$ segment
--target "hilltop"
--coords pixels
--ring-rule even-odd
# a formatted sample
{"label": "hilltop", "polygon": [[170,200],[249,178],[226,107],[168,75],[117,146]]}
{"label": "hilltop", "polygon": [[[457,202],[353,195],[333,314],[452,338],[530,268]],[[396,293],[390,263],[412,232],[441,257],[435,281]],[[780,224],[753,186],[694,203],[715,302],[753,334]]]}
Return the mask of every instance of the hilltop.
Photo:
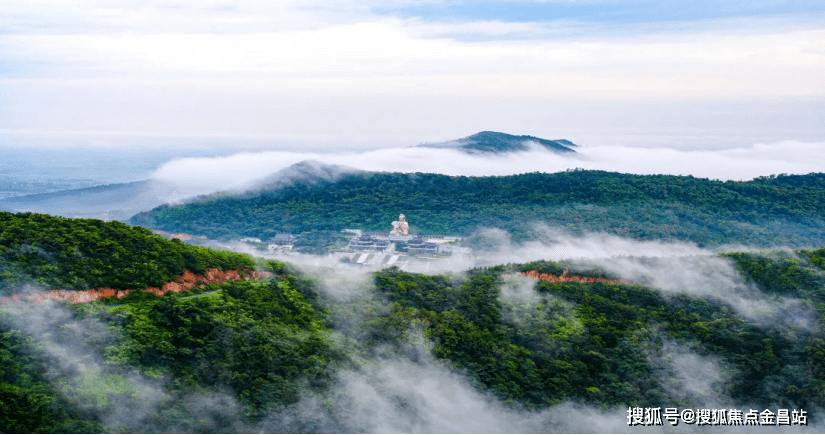
{"label": "hilltop", "polygon": [[255,268],[255,261],[247,255],[230,252],[213,250],[184,244],[178,240],[167,240],[144,228],[131,226],[117,221],[105,222],[94,219],[71,219],[41,214],[0,212],[0,295],[8,295],[21,292],[25,287],[79,290],[103,287],[118,289],[139,289],[162,286],[187,272],[204,273],[209,267],[222,270]]}
{"label": "hilltop", "polygon": [[499,132],[483,131],[461,139],[440,143],[427,143],[419,145],[419,147],[456,149],[471,154],[485,153],[490,154],[496,154],[526,151],[535,146],[562,154],[575,154],[575,144],[566,139],[551,140],[525,135],[513,135]]}
{"label": "hilltop", "polygon": [[[63,216],[121,220],[126,221],[139,212],[146,211],[165,203],[185,201],[203,192],[192,191],[191,186],[177,185],[173,182],[156,179],[146,179],[135,181],[61,190],[23,195],[23,183],[16,183],[10,179],[11,187],[4,197],[0,197],[0,210],[15,212],[36,212]],[[453,141],[418,145],[424,147],[456,149],[469,154],[498,154],[525,151],[536,147],[563,154],[575,154],[575,144],[564,139],[550,140],[524,135],[519,136],[496,132],[486,131]],[[315,161],[305,161],[265,176],[240,190],[248,192],[256,192],[284,187],[298,181],[319,180],[334,181],[344,175],[360,171],[343,166],[325,164]],[[51,183],[39,183],[45,186]]]}

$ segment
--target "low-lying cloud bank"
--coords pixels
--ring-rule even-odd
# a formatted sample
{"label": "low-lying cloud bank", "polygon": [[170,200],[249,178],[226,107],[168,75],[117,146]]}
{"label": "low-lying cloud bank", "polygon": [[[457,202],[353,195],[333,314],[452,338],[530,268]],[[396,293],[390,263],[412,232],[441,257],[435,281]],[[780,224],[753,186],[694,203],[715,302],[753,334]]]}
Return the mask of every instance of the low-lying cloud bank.
{"label": "low-lying cloud bank", "polygon": [[[13,315],[14,326],[44,342],[44,350],[55,362],[56,373],[73,384],[112,377],[122,379],[128,391],[141,393],[111,407],[84,404],[105,423],[134,432],[321,432],[523,433],[558,432],[634,433],[667,432],[692,433],[775,432],[776,427],[717,427],[690,425],[627,426],[627,407],[604,409],[571,401],[536,412],[513,407],[478,389],[461,371],[433,359],[428,349],[431,344],[420,334],[412,333],[402,352],[379,351],[361,358],[356,366],[338,370],[332,390],[322,396],[308,392],[297,404],[275,410],[253,428],[243,422],[240,404],[233,395],[216,389],[177,397],[190,416],[198,416],[199,427],[154,423],[152,417],[171,399],[161,380],[151,379],[137,372],[114,370],[100,358],[101,350],[119,338],[102,323],[92,319],[77,320],[72,312],[51,302],[34,307],[23,307]],[[605,234],[575,236],[558,229],[537,227],[535,240],[515,244],[504,230],[489,229],[484,235],[497,243],[486,257],[458,256],[439,263],[439,272],[460,272],[474,266],[550,259],[599,266],[630,280],[648,283],[665,295],[683,292],[726,300],[742,314],[765,321],[781,318],[774,305],[756,307],[768,309],[768,317],[748,304],[764,302],[744,284],[730,262],[692,244],[636,241]],[[652,327],[649,339],[663,344],[648,347],[647,360],[667,381],[662,386],[677,400],[706,408],[757,409],[751,404],[737,404],[719,392],[730,374],[722,360],[666,338],[663,332]],[[294,264],[319,279],[320,289],[332,303],[332,323],[336,331],[354,340],[363,320],[346,311],[346,304],[359,308],[387,308],[374,289],[369,269],[336,262],[332,256],[271,255]],[[547,296],[536,293],[533,281],[515,276],[501,295],[514,303],[529,303]],[[821,433],[821,426],[783,428],[790,432]],[[247,244],[235,242],[221,247],[253,253]],[[674,404],[650,403],[633,406],[666,407]]]}
{"label": "low-lying cloud bank", "polygon": [[665,297],[681,294],[713,298],[728,304],[739,314],[761,325],[776,325],[787,331],[810,330],[816,326],[816,318],[814,310],[796,298],[774,295],[769,297],[753,285],[747,283],[735,268],[734,262],[730,259],[718,256],[717,252],[734,251],[747,251],[747,247],[725,247],[715,250],[701,248],[689,242],[640,241],[603,233],[592,233],[579,236],[562,229],[536,224],[533,239],[522,243],[515,243],[506,231],[498,229],[488,229],[478,233],[491,248],[472,256],[457,256],[441,263],[432,264],[428,272],[459,270],[482,266],[543,260],[560,261],[586,269],[595,268],[604,270],[623,280],[648,286],[656,290]]}
{"label": "low-lying cloud bank", "polygon": [[557,172],[572,168],[580,168],[638,174],[664,174],[685,175],[724,180],[747,180],[760,176],[783,173],[800,174],[822,171],[820,162],[825,161],[825,143],[807,143],[795,141],[785,141],[769,144],[757,144],[747,147],[712,150],[696,150],[684,151],[672,148],[658,148],[623,146],[581,146],[576,149],[579,154],[567,156],[534,147],[530,151],[496,155],[468,154],[452,149],[425,148],[421,147],[389,148],[356,153],[320,153],[272,151],[254,153],[246,152],[224,157],[186,158],[171,161],[161,166],[153,175],[154,179],[173,182],[191,196],[219,191],[244,189],[258,181],[286,167],[305,160],[311,160],[369,171],[398,172],[424,172],[450,175],[481,176],[508,175],[533,172]]}
{"label": "low-lying cloud bank", "polygon": [[[308,393],[299,403],[272,414],[260,425],[265,432],[328,431],[379,433],[647,433],[732,433],[775,432],[775,427],[702,426],[681,424],[674,427],[666,420],[662,426],[627,426],[627,407],[602,408],[570,401],[538,411],[531,411],[508,405],[477,388],[461,371],[433,359],[430,353],[431,343],[413,328],[407,341],[397,345],[403,350],[380,350],[362,361],[359,367],[340,371],[330,394],[322,398]],[[728,299],[733,286],[739,291],[749,291],[728,261],[693,245],[633,241],[614,236],[598,234],[577,237],[552,229],[545,229],[549,239],[531,241],[524,244],[513,243],[504,231],[488,230],[500,243],[495,258],[457,257],[439,263],[438,272],[461,273],[465,268],[497,262],[523,262],[542,258],[608,265],[617,260],[625,260],[620,266],[630,266],[626,276],[640,279],[656,277],[666,271],[657,263],[645,270],[645,260],[662,260],[670,268],[683,268],[674,284],[655,282],[663,294],[685,293]],[[665,408],[669,406],[748,410],[758,408],[756,404],[736,403],[722,392],[732,373],[722,359],[672,340],[659,328],[650,328],[646,353],[649,362],[662,381],[664,390],[679,403],[640,403],[632,406]],[[336,304],[331,318],[336,330],[357,339],[353,332],[359,330],[350,323],[363,322],[345,308],[348,303],[359,312],[370,309],[380,309],[386,305],[375,291],[368,268],[336,263],[329,257],[305,255],[278,255],[281,259],[292,262],[321,281],[321,291]],[[534,304],[549,297],[535,291],[535,281],[517,276],[505,281],[501,297],[514,304]],[[816,433],[822,426],[784,428],[790,432]],[[574,308],[561,300],[560,310],[567,313]],[[732,295],[749,307],[744,295]],[[776,314],[760,320],[777,319]],[[650,257],[629,257],[634,253]]]}
{"label": "low-lying cloud bank", "polygon": [[[665,297],[683,294],[703,298],[712,298],[727,304],[738,314],[762,326],[775,326],[788,333],[795,333],[814,330],[818,326],[814,309],[796,298],[779,295],[767,295],[754,285],[747,282],[736,269],[733,260],[716,255],[721,252],[746,251],[750,249],[742,246],[706,249],[689,242],[640,241],[604,233],[573,234],[562,228],[552,228],[542,224],[535,224],[533,233],[534,239],[523,242],[515,242],[507,231],[494,228],[480,230],[475,236],[484,239],[485,248],[466,254],[455,254],[442,260],[425,262],[411,262],[403,268],[411,272],[431,274],[458,273],[477,267],[545,260],[562,261],[574,267],[584,269],[601,269],[622,280],[649,286]],[[214,247],[277,259],[298,265],[312,275],[322,277],[323,285],[333,290],[330,294],[335,300],[347,299],[360,292],[362,286],[368,285],[368,267],[340,263],[337,257],[296,254],[265,254],[242,242],[214,243]],[[528,297],[532,290],[517,291],[521,298]]]}
{"label": "low-lying cloud bank", "polygon": [[[626,412],[620,409],[605,410],[569,403],[538,412],[519,410],[506,406],[496,399],[475,389],[463,375],[428,357],[415,361],[404,358],[381,358],[371,361],[360,369],[341,372],[332,395],[333,407],[323,406],[315,397],[307,396],[300,403],[281,413],[275,414],[263,423],[262,430],[269,432],[292,432],[308,428],[317,431],[381,433],[469,433],[630,432],[626,422]],[[655,431],[655,428],[643,428],[643,432]]]}
{"label": "low-lying cloud bank", "polygon": [[[242,419],[242,409],[234,395],[218,388],[182,394],[173,393],[164,386],[164,380],[150,377],[136,369],[108,364],[108,359],[119,359],[119,354],[109,354],[110,347],[124,338],[103,322],[93,317],[83,317],[56,302],[48,300],[38,304],[23,303],[4,307],[5,313],[0,319],[4,328],[16,329],[35,339],[37,348],[49,362],[49,371],[44,377],[56,386],[58,394],[87,419],[97,419],[106,426],[129,433],[172,433],[249,432]],[[175,403],[181,411],[174,417],[187,417],[187,419],[167,418],[163,410]],[[188,420],[186,424],[175,421]]]}

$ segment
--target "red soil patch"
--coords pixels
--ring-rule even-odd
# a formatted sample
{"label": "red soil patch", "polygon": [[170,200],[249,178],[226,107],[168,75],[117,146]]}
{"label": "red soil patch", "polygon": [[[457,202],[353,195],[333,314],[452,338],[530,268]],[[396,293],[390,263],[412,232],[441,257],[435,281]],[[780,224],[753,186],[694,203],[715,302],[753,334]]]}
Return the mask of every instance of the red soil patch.
{"label": "red soil patch", "polygon": [[[246,269],[231,270],[221,271],[215,268],[208,268],[201,276],[186,271],[172,282],[167,282],[159,288],[153,287],[141,290],[163,296],[167,292],[180,292],[190,290],[197,286],[204,289],[206,283],[213,284],[231,281],[251,280],[271,277],[272,273]],[[131,293],[132,289],[115,289],[102,287],[95,289],[77,291],[65,290],[55,290],[37,293],[14,295],[10,297],[0,297],[0,303],[8,303],[24,301],[42,302],[47,299],[66,301],[74,303],[86,303],[108,297],[121,298]]]}
{"label": "red soil patch", "polygon": [[558,276],[546,273],[540,273],[536,270],[532,270],[527,272],[519,272],[518,275],[533,279],[556,283],[561,282],[574,282],[589,283],[600,282],[612,284],[627,284],[627,282],[622,280],[608,280],[602,277],[595,278],[593,277],[584,277],[576,275],[568,276],[568,271],[565,270],[562,274]]}

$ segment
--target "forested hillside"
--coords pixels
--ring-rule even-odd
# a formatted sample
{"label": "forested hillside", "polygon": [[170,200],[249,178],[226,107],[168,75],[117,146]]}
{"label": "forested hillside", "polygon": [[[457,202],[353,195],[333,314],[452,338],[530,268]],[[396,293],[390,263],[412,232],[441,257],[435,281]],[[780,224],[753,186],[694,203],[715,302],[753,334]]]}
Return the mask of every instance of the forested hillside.
{"label": "forested hillside", "polygon": [[524,151],[529,150],[529,144],[534,144],[545,149],[561,154],[574,154],[576,145],[566,139],[549,140],[527,135],[513,135],[499,132],[483,131],[461,139],[443,143],[431,143],[419,145],[420,147],[443,148],[454,148],[470,154],[483,153],[494,154]]}
{"label": "forested hillside", "polygon": [[[0,426],[7,432],[363,432],[388,427],[371,425],[378,420],[416,423],[389,427],[401,431],[438,431],[425,400],[397,389],[378,368],[403,360],[431,371],[435,380],[446,371],[462,377],[485,398],[510,411],[515,430],[523,420],[535,421],[529,431],[570,431],[556,405],[620,411],[613,427],[627,427],[623,415],[628,406],[712,407],[807,410],[810,425],[821,424],[825,399],[825,295],[823,287],[825,249],[790,252],[736,253],[725,255],[761,293],[751,296],[768,304],[758,316],[742,312],[722,295],[698,297],[689,293],[666,294],[637,284],[534,281],[517,275],[525,271],[615,278],[597,269],[582,269],[571,263],[539,262],[469,270],[466,274],[424,275],[388,268],[344,293],[338,289],[354,272],[346,269],[340,277],[311,278],[286,265],[269,262],[274,278],[258,281],[210,285],[200,294],[132,294],[123,299],[76,305],[51,304],[0,307]],[[771,320],[791,297],[810,310],[810,323],[792,324]],[[472,403],[454,396],[462,407]]]}
{"label": "forested hillside", "polygon": [[[573,398],[603,405],[650,403],[695,407],[712,398],[708,390],[692,394],[671,365],[655,356],[659,353],[676,353],[680,346],[706,358],[718,358],[730,377],[722,380],[722,373],[703,373],[720,377],[715,394],[736,403],[755,403],[763,407],[801,407],[820,410],[825,397],[825,328],[818,322],[809,330],[788,329],[779,324],[763,326],[740,315],[725,300],[681,295],[666,297],[643,285],[569,282],[563,283],[538,282],[535,287],[539,295],[534,299],[507,298],[502,292],[503,275],[511,270],[559,274],[564,267],[552,262],[540,262],[517,266],[501,266],[471,271],[466,280],[386,270],[376,275],[377,289],[393,301],[394,313],[379,322],[379,339],[391,342],[416,325],[435,343],[433,354],[463,368],[469,376],[504,400],[538,408]],[[745,275],[756,282],[782,282],[782,291],[771,285],[764,287],[770,298],[780,292],[813,306],[818,318],[825,315],[825,291],[822,265],[825,249],[803,252],[810,262],[786,255],[780,260],[772,254],[731,254],[742,271],[769,270],[770,277]]]}
{"label": "forested hillside", "polygon": [[70,219],[41,214],[0,212],[0,296],[15,293],[28,284],[38,287],[78,290],[101,287],[120,289],[140,289],[160,286],[186,271],[201,273],[211,267],[220,269],[253,268],[254,260],[246,255],[186,245],[176,240],[168,241],[146,229],[117,222],[105,222],[93,219]]}
{"label": "forested hillside", "polygon": [[26,310],[0,310],[0,433],[56,432],[60,433],[119,432],[249,432],[248,422],[259,421],[272,406],[285,406],[298,401],[301,389],[322,389],[329,381],[331,351],[323,318],[300,291],[302,283],[292,276],[269,281],[233,283],[211,286],[206,291],[223,290],[217,294],[188,299],[175,296],[160,297],[150,293],[136,293],[118,301],[118,307],[104,308],[111,301],[60,308],[49,303]]}
{"label": "forested hillside", "polygon": [[339,231],[343,228],[362,228],[369,231],[389,231],[389,224],[400,212],[406,215],[413,233],[470,235],[480,227],[494,227],[509,230],[518,239],[528,239],[536,223],[565,228],[574,232],[599,231],[645,240],[684,240],[707,246],[737,243],[753,246],[817,246],[825,237],[825,174],[765,177],[746,182],[724,182],[685,176],[646,176],[578,170],[552,174],[539,173],[494,177],[455,177],[432,174],[367,173],[347,175],[335,182],[319,180],[246,196],[213,196],[182,205],[165,205],[133,217],[131,223],[155,229],[184,232],[218,238],[249,236],[268,238],[279,232]]}

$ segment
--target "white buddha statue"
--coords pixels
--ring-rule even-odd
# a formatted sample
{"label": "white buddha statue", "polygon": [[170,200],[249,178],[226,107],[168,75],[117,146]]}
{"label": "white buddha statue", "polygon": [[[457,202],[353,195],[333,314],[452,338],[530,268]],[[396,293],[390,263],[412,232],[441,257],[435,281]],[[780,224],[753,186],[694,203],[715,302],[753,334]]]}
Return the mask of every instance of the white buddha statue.
{"label": "white buddha statue", "polygon": [[404,214],[400,214],[398,220],[392,222],[393,229],[390,233],[390,235],[401,236],[407,236],[409,229],[409,225]]}

